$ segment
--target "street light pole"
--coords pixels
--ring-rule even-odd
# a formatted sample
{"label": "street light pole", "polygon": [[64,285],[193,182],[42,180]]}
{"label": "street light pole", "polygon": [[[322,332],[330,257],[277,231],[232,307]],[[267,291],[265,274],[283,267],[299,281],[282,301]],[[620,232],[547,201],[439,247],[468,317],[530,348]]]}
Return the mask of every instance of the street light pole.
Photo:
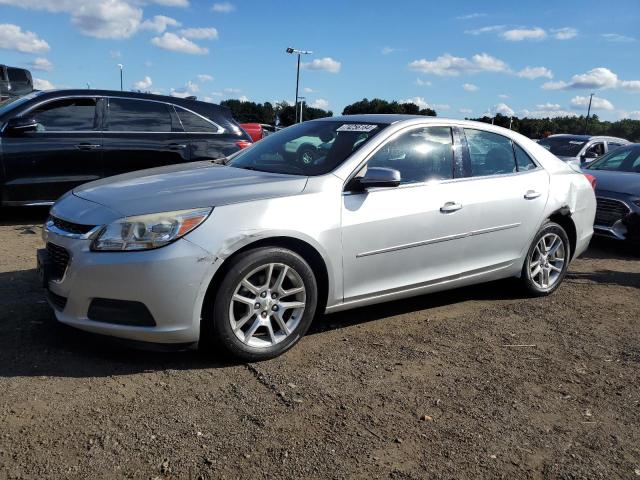
{"label": "street light pole", "polygon": [[294,105],[295,117],[295,123],[298,123],[298,112],[297,114],[298,106],[299,84],[300,73],[301,55],[305,55],[312,54],[312,51],[308,51],[296,49],[289,47],[286,50],[287,53],[292,54],[297,54],[297,63],[296,84],[296,88]]}
{"label": "street light pole", "polygon": [[123,91],[123,64],[118,64],[118,66],[120,70],[120,90]]}
{"label": "street light pole", "polygon": [[304,103],[306,99],[306,97],[298,97],[300,102],[300,112],[299,121],[302,122],[303,120],[303,111]]}
{"label": "street light pole", "polygon": [[588,124],[591,106],[592,104],[592,99],[594,95],[594,93],[591,93],[588,107],[588,111],[587,115],[585,119],[585,127],[584,134],[587,135],[588,131]]}

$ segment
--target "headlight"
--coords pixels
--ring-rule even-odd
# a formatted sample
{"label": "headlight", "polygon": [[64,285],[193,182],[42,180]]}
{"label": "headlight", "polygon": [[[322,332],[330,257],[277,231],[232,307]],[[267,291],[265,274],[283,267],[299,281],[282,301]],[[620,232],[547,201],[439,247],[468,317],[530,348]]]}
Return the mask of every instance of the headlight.
{"label": "headlight", "polygon": [[98,233],[91,246],[92,250],[110,251],[147,250],[161,247],[185,235],[197,227],[208,217],[212,210],[211,208],[195,209],[158,213],[124,218],[107,225]]}

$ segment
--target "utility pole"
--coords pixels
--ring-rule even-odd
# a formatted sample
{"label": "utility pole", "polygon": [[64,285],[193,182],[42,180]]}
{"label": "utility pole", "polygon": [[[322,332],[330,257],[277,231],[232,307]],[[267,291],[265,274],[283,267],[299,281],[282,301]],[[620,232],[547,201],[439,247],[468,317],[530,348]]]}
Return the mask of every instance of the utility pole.
{"label": "utility pole", "polygon": [[299,119],[298,118],[298,103],[300,71],[301,55],[306,54],[304,55],[312,54],[312,51],[308,51],[296,49],[289,47],[286,50],[287,53],[292,54],[297,54],[297,64],[296,85],[295,102],[294,106],[295,116],[295,122],[293,123],[298,123]]}
{"label": "utility pole", "polygon": [[590,113],[590,111],[592,103],[592,99],[594,95],[594,93],[591,93],[589,102],[588,106],[588,110],[587,115],[585,119],[585,127],[584,134],[587,135],[588,133],[588,125]]}
{"label": "utility pole", "polygon": [[307,97],[299,97],[300,105],[300,112],[299,121],[302,122],[303,120],[303,109],[306,98]]}
{"label": "utility pole", "polygon": [[124,68],[123,64],[118,64],[118,66],[120,70],[120,90],[123,91],[123,68]]}

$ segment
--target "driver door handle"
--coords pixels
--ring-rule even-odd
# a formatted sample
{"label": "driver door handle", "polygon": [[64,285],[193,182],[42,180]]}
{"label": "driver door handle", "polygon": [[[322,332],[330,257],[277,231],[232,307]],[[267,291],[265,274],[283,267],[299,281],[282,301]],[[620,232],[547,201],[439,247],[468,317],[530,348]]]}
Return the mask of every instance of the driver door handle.
{"label": "driver door handle", "polygon": [[541,193],[533,190],[529,190],[525,193],[524,198],[528,200],[529,200],[537,198],[541,196]]}
{"label": "driver door handle", "polygon": [[458,203],[449,201],[451,202],[447,202],[441,207],[440,208],[440,212],[443,213],[451,213],[460,210],[462,207],[462,205]]}
{"label": "driver door handle", "polygon": [[180,150],[188,148],[186,144],[171,143],[167,146],[172,150]]}
{"label": "driver door handle", "polygon": [[83,143],[79,143],[81,144],[77,144],[76,147],[77,148],[81,150],[92,150],[97,149],[101,147],[101,145],[95,144]]}

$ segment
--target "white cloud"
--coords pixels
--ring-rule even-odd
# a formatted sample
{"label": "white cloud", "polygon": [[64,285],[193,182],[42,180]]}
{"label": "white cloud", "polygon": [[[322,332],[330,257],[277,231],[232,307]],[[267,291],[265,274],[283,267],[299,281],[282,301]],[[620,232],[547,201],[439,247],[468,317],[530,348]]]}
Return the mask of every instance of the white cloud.
{"label": "white cloud", "polygon": [[426,74],[432,74],[442,76],[456,76],[462,74],[466,74],[482,72],[510,72],[508,65],[503,61],[484,53],[474,55],[471,59],[460,57],[455,57],[449,54],[445,54],[431,61],[426,59],[416,60],[408,64],[411,70],[419,71]]}
{"label": "white cloud", "polygon": [[44,53],[50,50],[49,44],[35,33],[30,31],[23,31],[20,26],[12,24],[0,24],[0,49],[13,50],[25,53]]}
{"label": "white cloud", "polygon": [[309,87],[306,87],[302,90],[306,93],[315,93],[318,91],[316,90],[315,90]]}
{"label": "white cloud", "polygon": [[153,0],[153,3],[164,6],[175,7],[188,7],[189,5],[189,1],[187,0]]}
{"label": "white cloud", "polygon": [[235,10],[235,6],[232,4],[228,2],[224,2],[220,3],[214,3],[212,7],[212,11],[219,13],[229,13]]}
{"label": "white cloud", "polygon": [[199,86],[190,80],[186,85],[177,89],[171,89],[170,95],[174,97],[183,98],[194,95],[199,92]]}
{"label": "white cloud", "polygon": [[640,80],[623,80],[619,79],[618,75],[607,68],[601,67],[596,67],[583,74],[579,74],[571,76],[571,81],[567,82],[563,81],[547,82],[541,88],[548,90],[573,89],[589,89],[587,90],[620,88],[635,91],[640,91]]}
{"label": "white cloud", "polygon": [[467,115],[473,113],[473,110],[469,108],[460,108],[458,111],[459,113]]}
{"label": "white cloud", "polygon": [[[599,97],[594,96],[592,102],[591,108],[601,110],[613,110],[614,108],[612,103],[606,99]],[[588,107],[589,101],[589,97],[583,96],[577,96],[572,98],[570,102],[574,109],[575,108],[580,109]]]}
{"label": "white cloud", "polygon": [[238,98],[238,100],[241,102],[248,102],[249,100],[249,98],[245,95],[243,95]]}
{"label": "white cloud", "polygon": [[412,103],[416,105],[421,109],[431,108],[431,107],[422,96],[416,96],[414,97],[405,99],[400,101],[399,103]]}
{"label": "white cloud", "polygon": [[476,91],[479,89],[475,84],[469,83],[464,83],[462,86],[465,91],[472,92]]}
{"label": "white cloud", "polygon": [[577,37],[578,33],[577,29],[570,27],[565,27],[563,28],[555,29],[551,29],[550,31],[555,39],[560,40],[567,40]]}
{"label": "white cloud", "polygon": [[509,98],[509,95],[505,94],[499,94],[498,97],[502,99],[506,99]]}
{"label": "white cloud", "polygon": [[149,76],[145,76],[142,80],[135,82],[133,86],[135,90],[147,91],[152,85],[152,80]]}
{"label": "white cloud", "polygon": [[330,57],[325,57],[320,59],[315,59],[308,63],[302,63],[302,67],[306,69],[313,70],[319,70],[326,71],[332,73],[339,73],[341,66],[341,62],[335,60]]}
{"label": "white cloud", "polygon": [[114,59],[118,59],[122,57],[122,55],[120,51],[114,50],[112,50],[109,52],[110,58]]}
{"label": "white cloud", "polygon": [[98,38],[108,38],[112,39],[127,38],[134,34],[140,25],[142,17],[142,10],[127,3],[121,0],[110,0],[94,1],[96,0],[83,3],[79,5],[76,4],[71,12],[72,18],[72,23],[77,26],[82,33],[86,35]]}
{"label": "white cloud", "polygon": [[514,110],[504,103],[498,103],[495,107],[495,112],[510,117],[514,115]]}
{"label": "white cloud", "polygon": [[141,29],[152,30],[158,33],[162,33],[170,26],[181,26],[180,22],[170,17],[162,15],[155,15],[152,20],[150,19],[145,20],[140,26]]}
{"label": "white cloud", "polygon": [[474,35],[479,35],[487,33],[492,33],[501,31],[505,29],[507,27],[504,25],[490,25],[492,26],[487,26],[475,29],[467,30],[463,33],[467,34]]}
{"label": "white cloud", "polygon": [[190,28],[182,29],[177,32],[185,38],[194,39],[218,39],[218,32],[216,28],[210,27],[204,28]]}
{"label": "white cloud", "polygon": [[309,105],[314,108],[318,108],[324,110],[328,110],[329,106],[329,102],[325,99],[319,98],[313,102]]}
{"label": "white cloud", "polygon": [[561,105],[560,104],[547,102],[547,103],[542,104],[538,104],[536,105],[536,109],[541,110],[556,111],[561,109]]}
{"label": "white cloud", "polygon": [[447,110],[451,109],[451,106],[448,104],[432,104],[431,107],[432,108],[436,110]]}
{"label": "white cloud", "polygon": [[519,71],[516,75],[523,78],[531,79],[531,80],[542,77],[549,78],[553,78],[552,71],[545,67],[528,67],[528,66],[523,69]]}
{"label": "white cloud", "polygon": [[624,116],[623,117],[623,118],[627,118],[640,120],[640,111],[633,111],[629,112],[622,112]]}
{"label": "white cloud", "polygon": [[423,80],[419,78],[417,78],[414,83],[419,86],[431,86],[432,84],[431,82],[427,80]]}
{"label": "white cloud", "polygon": [[45,71],[51,71],[54,67],[52,62],[45,58],[39,57],[32,61],[29,65],[30,69],[34,70]]}
{"label": "white cloud", "polygon": [[172,51],[189,54],[198,54],[200,55],[208,53],[208,49],[200,46],[184,37],[182,37],[170,32],[166,32],[161,36],[152,38],[150,43],[160,48]]}
{"label": "white cloud", "polygon": [[388,55],[390,54],[399,51],[397,50],[399,49],[388,46],[386,46],[381,49],[381,53],[384,55]]}
{"label": "white cloud", "polygon": [[535,40],[540,40],[545,39],[547,35],[546,31],[541,28],[537,27],[531,28],[520,28],[504,31],[501,35],[505,40],[512,41]]}
{"label": "white cloud", "polygon": [[228,88],[224,88],[223,91],[226,94],[238,94],[242,92],[242,90],[238,88],[226,87]]}
{"label": "white cloud", "polygon": [[45,79],[35,78],[33,78],[34,88],[34,89],[39,90],[51,90],[56,88],[51,82]]}
{"label": "white cloud", "polygon": [[198,74],[197,77],[199,82],[202,83],[215,80],[213,79],[215,78],[211,75],[207,74]]}
{"label": "white cloud", "polygon": [[605,40],[611,42],[634,42],[637,40],[633,37],[627,36],[615,33],[604,33],[606,34],[601,34],[601,37]]}
{"label": "white cloud", "polygon": [[536,118],[545,118],[568,117],[574,117],[578,115],[574,112],[560,109],[551,109],[553,110],[545,109],[538,109],[531,111],[527,109],[523,109],[518,112],[521,117]]}
{"label": "white cloud", "polygon": [[456,17],[457,20],[467,20],[485,17],[488,15],[486,13],[472,13],[468,14],[459,16]]}

